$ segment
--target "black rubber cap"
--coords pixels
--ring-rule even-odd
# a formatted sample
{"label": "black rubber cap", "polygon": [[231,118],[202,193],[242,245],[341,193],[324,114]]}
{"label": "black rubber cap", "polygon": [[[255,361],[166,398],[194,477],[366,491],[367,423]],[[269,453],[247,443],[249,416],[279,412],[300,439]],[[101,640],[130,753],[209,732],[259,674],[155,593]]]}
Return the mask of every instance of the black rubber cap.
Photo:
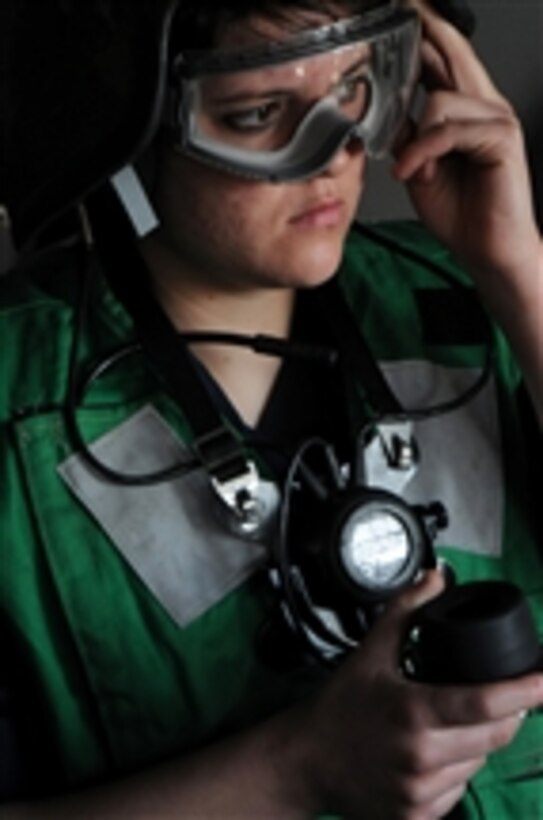
{"label": "black rubber cap", "polygon": [[466,683],[489,682],[515,677],[535,670],[541,662],[541,650],[533,617],[520,589],[512,583],[497,581],[481,581],[452,587],[420,609],[414,618],[415,634],[412,657],[415,678],[431,682],[452,683]]}

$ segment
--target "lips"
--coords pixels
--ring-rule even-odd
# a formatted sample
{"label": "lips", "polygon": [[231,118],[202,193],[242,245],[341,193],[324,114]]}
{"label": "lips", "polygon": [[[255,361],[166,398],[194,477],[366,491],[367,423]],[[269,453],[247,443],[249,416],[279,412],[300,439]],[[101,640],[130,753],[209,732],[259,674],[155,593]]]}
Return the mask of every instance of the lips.
{"label": "lips", "polygon": [[319,228],[332,227],[340,223],[343,219],[345,206],[343,200],[337,199],[330,199],[317,202],[294,216],[288,221],[293,225],[298,227]]}

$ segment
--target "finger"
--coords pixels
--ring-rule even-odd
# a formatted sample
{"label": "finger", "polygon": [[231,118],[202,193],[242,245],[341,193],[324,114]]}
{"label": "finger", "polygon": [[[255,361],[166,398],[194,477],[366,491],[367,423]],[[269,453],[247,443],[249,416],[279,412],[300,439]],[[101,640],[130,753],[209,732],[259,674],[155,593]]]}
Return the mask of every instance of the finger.
{"label": "finger", "polygon": [[[425,744],[411,750],[411,758],[422,771],[425,767],[427,771],[460,765],[468,760],[477,760],[485,757],[509,744],[512,740],[522,724],[523,718],[520,712],[513,716],[477,725],[428,730]],[[409,761],[408,750],[406,750],[406,761]]]}
{"label": "finger", "polygon": [[368,637],[364,642],[364,653],[366,658],[369,650],[372,654],[372,662],[397,668],[401,650],[410,624],[412,613],[419,607],[443,591],[445,584],[444,575],[438,570],[427,570],[420,579],[395,597],[389,604],[385,612],[371,631]]}
{"label": "finger", "polygon": [[446,121],[463,120],[485,121],[484,120],[492,121],[498,118],[515,119],[515,114],[508,102],[485,100],[448,90],[440,89],[428,95],[417,117],[417,126],[419,134],[433,125]]}
{"label": "finger", "polygon": [[421,44],[420,57],[421,55],[421,81],[423,85],[427,90],[432,91],[438,89],[443,89],[454,90],[454,79],[450,74],[447,64],[443,57],[434,45],[427,40],[423,40]]}
{"label": "finger", "polygon": [[425,683],[427,702],[431,703],[437,726],[465,726],[471,724],[483,724],[509,718],[519,719],[528,710],[541,706],[543,702],[543,674],[535,673],[511,680],[480,685],[450,686],[432,686]]}
{"label": "finger", "polygon": [[429,820],[439,820],[447,816],[452,810],[462,799],[467,789],[467,784],[461,784],[440,795],[428,808],[428,812],[426,816]]}
{"label": "finger", "polygon": [[405,124],[402,133],[402,139],[397,142],[394,152],[396,159],[394,171],[401,179],[405,179],[403,166],[415,161],[418,156],[421,164],[430,158],[421,155],[424,145],[421,141],[425,134],[429,134],[433,129],[456,121],[461,124],[471,121],[483,125],[486,121],[493,129],[496,122],[502,129],[505,125],[518,131],[520,136],[520,126],[512,109],[507,105],[476,99],[448,91],[440,90],[429,95],[418,117],[418,123],[411,119]]}
{"label": "finger", "polygon": [[411,613],[417,608],[428,602],[438,594],[444,590],[446,579],[440,568],[425,570],[416,581],[391,600],[386,611],[389,617],[401,616],[401,614]]}
{"label": "finger", "polygon": [[431,804],[453,791],[465,788],[466,783],[486,764],[486,757],[482,756],[455,763],[437,767],[421,777],[407,778],[404,782],[404,790],[407,801],[414,805]]}
{"label": "finger", "polygon": [[467,39],[452,25],[436,12],[425,5],[418,9],[423,25],[423,36],[441,56],[446,68],[446,74],[451,80],[455,89],[466,94],[494,100],[503,99]]}
{"label": "finger", "polygon": [[513,131],[519,131],[510,118],[498,115],[494,119],[474,120],[445,120],[429,127],[423,132],[409,145],[403,148],[394,165],[393,172],[400,181],[408,181],[417,175],[423,166],[430,162],[436,162],[455,152],[461,154],[480,165],[493,166],[503,163],[513,139],[518,140]]}

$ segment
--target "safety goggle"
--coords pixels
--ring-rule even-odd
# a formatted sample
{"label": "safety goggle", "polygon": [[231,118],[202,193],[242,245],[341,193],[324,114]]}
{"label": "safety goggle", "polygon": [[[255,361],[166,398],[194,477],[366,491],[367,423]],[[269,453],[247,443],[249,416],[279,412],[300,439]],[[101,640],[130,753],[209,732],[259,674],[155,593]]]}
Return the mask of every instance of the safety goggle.
{"label": "safety goggle", "polygon": [[174,135],[174,145],[185,154],[229,172],[250,178],[275,182],[303,179],[317,174],[327,167],[337,152],[353,140],[359,140],[368,155],[377,158],[386,155],[396,138],[409,106],[417,78],[419,61],[420,27],[417,13],[391,2],[370,12],[308,31],[291,38],[241,50],[189,51],[178,55],[173,64],[173,93],[167,118]]}

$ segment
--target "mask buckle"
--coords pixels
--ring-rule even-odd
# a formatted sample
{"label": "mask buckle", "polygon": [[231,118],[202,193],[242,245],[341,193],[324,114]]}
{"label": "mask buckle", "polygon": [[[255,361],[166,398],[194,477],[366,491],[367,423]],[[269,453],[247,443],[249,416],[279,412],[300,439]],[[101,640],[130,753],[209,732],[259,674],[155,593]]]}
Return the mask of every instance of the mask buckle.
{"label": "mask buckle", "polygon": [[228,429],[222,426],[200,437],[194,444],[209,476],[213,489],[233,517],[232,525],[234,529],[247,536],[255,535],[264,523],[265,512],[260,496],[260,478],[254,462],[245,457],[238,443]]}

